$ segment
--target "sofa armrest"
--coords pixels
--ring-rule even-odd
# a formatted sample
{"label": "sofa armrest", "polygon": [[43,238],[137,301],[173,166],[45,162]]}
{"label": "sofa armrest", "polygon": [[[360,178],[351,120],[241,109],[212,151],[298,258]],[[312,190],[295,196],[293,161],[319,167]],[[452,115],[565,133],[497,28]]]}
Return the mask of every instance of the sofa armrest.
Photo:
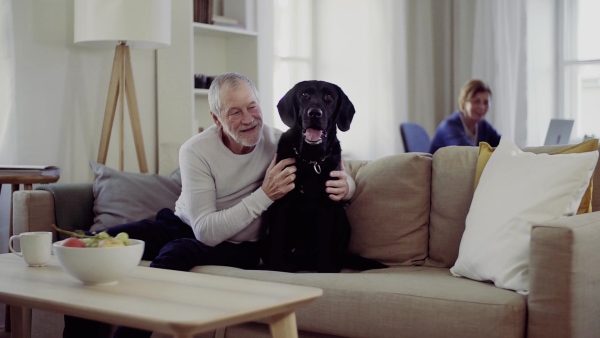
{"label": "sofa armrest", "polygon": [[17,235],[24,232],[37,231],[53,231],[51,225],[56,223],[54,213],[54,200],[52,194],[46,191],[28,190],[18,190],[13,193],[13,234]]}
{"label": "sofa armrest", "polygon": [[542,225],[533,226],[531,234],[530,273],[530,293],[528,299],[528,337],[583,337],[600,331],[600,270],[598,266],[600,259],[600,211],[558,219]]}
{"label": "sofa armrest", "polygon": [[[94,220],[93,203],[94,205],[93,186],[90,182],[80,184],[55,184],[41,185],[34,190],[16,191],[13,198],[13,224],[15,233],[30,231],[52,231],[51,224],[56,224],[59,228],[72,231],[80,229],[87,230],[92,226]],[[66,238],[64,234],[59,234],[58,239]]]}

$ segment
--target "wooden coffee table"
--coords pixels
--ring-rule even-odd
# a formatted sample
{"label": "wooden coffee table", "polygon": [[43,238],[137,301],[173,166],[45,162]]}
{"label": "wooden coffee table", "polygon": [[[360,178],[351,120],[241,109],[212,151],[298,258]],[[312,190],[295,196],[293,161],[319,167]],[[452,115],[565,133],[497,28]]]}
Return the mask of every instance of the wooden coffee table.
{"label": "wooden coffee table", "polygon": [[0,302],[11,304],[13,337],[29,337],[31,330],[31,308],[46,310],[119,325],[132,327],[169,334],[182,338],[228,326],[260,319],[268,319],[272,337],[298,337],[294,311],[322,295],[322,290],[318,288],[186,272],[173,271],[139,266],[129,275],[114,285],[86,286],[64,272],[54,256],[45,267],[28,267],[21,258],[11,254],[1,254],[0,259]]}

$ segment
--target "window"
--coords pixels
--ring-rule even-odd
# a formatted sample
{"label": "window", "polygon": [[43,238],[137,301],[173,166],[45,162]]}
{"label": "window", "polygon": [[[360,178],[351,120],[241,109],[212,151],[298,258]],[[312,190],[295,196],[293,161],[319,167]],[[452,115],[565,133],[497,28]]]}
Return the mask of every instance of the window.
{"label": "window", "polygon": [[562,117],[575,119],[575,126],[573,130],[572,138],[580,140],[587,136],[600,137],[600,45],[596,36],[600,28],[600,21],[597,16],[600,11],[600,0],[563,0],[562,50],[562,55],[559,59],[559,77],[563,76],[562,81],[558,81],[560,87],[558,92],[563,94],[559,99],[558,107],[563,109]]}
{"label": "window", "polygon": [[[295,84],[304,79],[308,79],[312,78],[312,60],[313,56],[312,43],[312,1],[302,0],[275,0],[274,15],[275,20],[274,25],[275,57],[274,72],[274,106],[278,103],[279,99]],[[285,131],[287,128],[280,119],[276,118],[275,127]]]}

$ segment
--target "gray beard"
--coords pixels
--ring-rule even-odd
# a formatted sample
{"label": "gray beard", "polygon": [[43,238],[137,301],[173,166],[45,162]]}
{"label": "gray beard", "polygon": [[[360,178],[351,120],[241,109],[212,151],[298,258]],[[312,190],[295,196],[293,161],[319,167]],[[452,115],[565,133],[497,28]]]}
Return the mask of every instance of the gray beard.
{"label": "gray beard", "polygon": [[242,138],[236,133],[232,133],[229,129],[224,126],[223,128],[224,132],[225,132],[234,139],[234,141],[241,145],[245,147],[252,147],[256,145],[260,140],[261,135],[262,133],[263,125],[264,124],[260,123],[256,126],[260,128],[257,139],[252,143]]}

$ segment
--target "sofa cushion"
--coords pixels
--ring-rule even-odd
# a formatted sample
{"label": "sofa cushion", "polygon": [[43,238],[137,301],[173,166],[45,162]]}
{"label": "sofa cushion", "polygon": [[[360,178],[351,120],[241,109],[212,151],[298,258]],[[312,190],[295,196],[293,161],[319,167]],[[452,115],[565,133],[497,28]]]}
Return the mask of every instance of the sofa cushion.
{"label": "sofa cushion", "polygon": [[356,190],[346,211],[352,228],[350,250],[365,257],[377,260],[389,265],[422,265],[427,255],[429,214],[430,206],[431,155],[419,153],[406,153],[383,158],[370,162],[350,161],[346,167],[347,171],[356,181]]}
{"label": "sofa cushion", "polygon": [[523,152],[508,138],[503,137],[487,163],[475,192],[466,221],[466,228],[461,241],[458,259],[451,270],[453,274],[481,281],[491,281],[499,287],[524,292],[529,292],[529,253],[531,228],[533,224],[538,224],[561,217],[575,215],[588,185],[598,159],[598,152],[594,152],[548,155]]}
{"label": "sofa cushion", "polygon": [[470,206],[474,190],[474,183],[475,171],[478,155],[478,147],[449,146],[441,148],[433,155],[432,170],[431,205],[431,211],[429,233],[429,254],[425,265],[451,268],[458,256],[460,242],[464,229],[465,220]]}
{"label": "sofa cushion", "polygon": [[526,321],[526,297],[513,292],[497,288],[493,285],[450,276],[449,269],[408,266],[400,266],[358,273],[321,274],[317,273],[289,273],[241,269],[217,266],[204,266],[191,269],[196,272],[317,287],[323,289],[324,294],[309,305],[296,311],[298,329],[341,337],[503,337],[524,337]]}
{"label": "sofa cushion", "polygon": [[[480,142],[479,147],[479,155],[477,163],[475,182],[475,189],[481,176],[481,175],[495,148],[490,146],[487,142]],[[559,154],[580,153],[598,150],[598,139],[590,139],[578,144],[573,145],[566,148],[550,152],[550,154]],[[593,179],[592,177],[578,209],[577,214],[587,213],[592,211],[592,201]]]}
{"label": "sofa cushion", "polygon": [[96,177],[93,186],[95,219],[91,230],[98,231],[114,225],[147,219],[154,219],[156,214],[160,209],[167,208],[173,209],[181,191],[181,187],[174,178],[153,174],[126,172],[119,171],[95,162],[89,162]]}

